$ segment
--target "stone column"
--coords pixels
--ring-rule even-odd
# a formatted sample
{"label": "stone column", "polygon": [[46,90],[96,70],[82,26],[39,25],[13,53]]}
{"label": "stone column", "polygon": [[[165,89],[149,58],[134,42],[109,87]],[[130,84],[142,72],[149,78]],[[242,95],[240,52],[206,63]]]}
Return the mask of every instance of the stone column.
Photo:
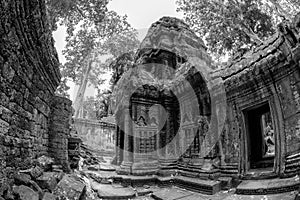
{"label": "stone column", "polygon": [[[119,161],[120,157],[119,152],[120,154],[120,145],[119,136],[120,138],[119,134],[120,135],[119,131],[119,127],[120,126],[116,125],[114,139],[113,139],[115,143],[115,155],[113,160],[112,163],[113,164],[117,165]],[[117,123],[116,124],[118,124],[118,121],[116,120]]]}
{"label": "stone column", "polygon": [[166,108],[167,114],[166,121],[165,140],[165,148],[164,148],[159,152],[161,152],[160,163],[160,173],[165,175],[169,175],[174,173],[174,170],[172,170],[173,166],[175,170],[175,166],[176,160],[174,153],[175,149],[174,142],[173,144],[169,143],[172,141],[172,135],[174,130],[172,126],[172,121],[171,123],[172,117],[171,106],[170,102],[166,102]]}
{"label": "stone column", "polygon": [[[159,154],[159,159],[163,159],[165,156],[165,149],[163,147],[165,142],[166,136],[166,130],[163,128],[164,126],[165,121],[158,120],[158,126],[160,130],[159,134],[158,135],[158,142],[157,147]],[[159,111],[159,116],[162,116],[163,112],[162,114],[162,108],[160,108]]]}
{"label": "stone column", "polygon": [[[133,151],[132,151],[134,155],[133,156],[134,161],[136,156],[139,152],[139,145],[140,141],[139,140],[140,136],[138,132],[137,133],[134,127],[135,126],[132,122],[131,126],[132,124],[132,130],[134,143],[133,146]],[[136,120],[137,116],[136,118],[137,110],[137,105],[138,104],[134,103],[132,105],[132,121],[136,121],[137,119]]]}
{"label": "stone column", "polygon": [[124,144],[123,157],[123,161],[118,172],[120,174],[131,174],[132,169],[133,157],[132,148],[131,148],[133,144],[130,144],[133,142],[132,137],[132,121],[130,117],[129,108],[125,108],[127,109],[124,109]]}
{"label": "stone column", "polygon": [[65,172],[70,170],[68,159],[68,138],[70,135],[70,123],[72,115],[72,101],[66,98],[56,96],[52,98],[51,104],[51,108],[49,134],[49,151],[50,155],[54,158],[56,163],[62,165]]}

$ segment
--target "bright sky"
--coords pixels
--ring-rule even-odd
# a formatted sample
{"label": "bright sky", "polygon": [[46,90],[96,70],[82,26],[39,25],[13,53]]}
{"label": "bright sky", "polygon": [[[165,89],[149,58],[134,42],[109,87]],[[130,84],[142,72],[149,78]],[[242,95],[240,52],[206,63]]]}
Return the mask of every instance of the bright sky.
{"label": "bright sky", "polygon": [[111,0],[108,6],[108,10],[113,10],[122,15],[127,15],[129,23],[136,29],[149,28],[151,24],[158,20],[160,18],[164,16],[168,16],[182,18],[182,14],[176,12],[176,3],[175,5],[176,0]]}
{"label": "bright sky", "polygon": [[[141,36],[138,38],[143,38],[146,33],[145,29],[150,28],[151,24],[155,22],[164,16],[168,16],[180,18],[184,16],[180,13],[176,13],[176,0],[111,0],[108,5],[108,9],[116,11],[120,15],[124,15],[126,14],[128,18],[128,22],[132,25],[132,27],[140,31]],[[53,33],[53,36],[56,42],[55,44],[61,64],[65,62],[65,58],[62,54],[62,50],[63,50],[66,43],[65,41],[66,31],[65,27],[59,27],[58,30]],[[71,100],[73,100],[76,90],[72,83],[71,88],[69,92],[71,96]],[[95,91],[90,88],[86,91],[86,95],[91,96],[89,95],[94,95]],[[143,28],[145,30],[139,30]]]}

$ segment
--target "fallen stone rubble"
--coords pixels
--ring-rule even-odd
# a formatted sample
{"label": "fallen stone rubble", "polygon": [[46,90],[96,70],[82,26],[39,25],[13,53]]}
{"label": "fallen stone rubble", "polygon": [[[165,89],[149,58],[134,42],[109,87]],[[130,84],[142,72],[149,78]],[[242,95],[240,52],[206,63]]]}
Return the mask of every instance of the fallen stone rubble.
{"label": "fallen stone rubble", "polygon": [[105,161],[102,156],[99,156],[99,153],[94,150],[91,149],[93,148],[87,147],[89,146],[83,143],[82,145],[81,143],[81,150],[80,155],[84,160],[84,164],[87,165],[94,165],[105,162]]}
{"label": "fallen stone rubble", "polygon": [[82,200],[95,199],[88,197],[86,180],[78,173],[66,174],[62,171],[62,166],[54,165],[53,159],[45,156],[42,156],[34,161],[32,166],[27,169],[17,170],[13,168],[7,168],[0,172],[0,200]]}

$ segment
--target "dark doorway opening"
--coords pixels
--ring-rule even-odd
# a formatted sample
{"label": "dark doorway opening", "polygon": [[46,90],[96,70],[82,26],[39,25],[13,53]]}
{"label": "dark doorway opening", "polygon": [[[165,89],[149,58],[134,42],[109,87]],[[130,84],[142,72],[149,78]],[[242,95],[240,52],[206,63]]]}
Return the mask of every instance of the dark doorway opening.
{"label": "dark doorway opening", "polygon": [[120,148],[119,155],[118,163],[116,164],[120,165],[122,164],[124,157],[123,159],[124,155],[124,145],[125,135],[123,130],[118,128],[118,131],[120,135],[119,136],[120,138],[119,143],[120,141],[119,148]]}
{"label": "dark doorway opening", "polygon": [[272,119],[269,104],[265,104],[263,105],[247,111],[248,131],[248,140],[249,138],[248,147],[248,156],[250,164],[250,169],[254,169],[267,168],[272,169],[274,165],[275,150],[274,131],[274,126],[272,123]]}

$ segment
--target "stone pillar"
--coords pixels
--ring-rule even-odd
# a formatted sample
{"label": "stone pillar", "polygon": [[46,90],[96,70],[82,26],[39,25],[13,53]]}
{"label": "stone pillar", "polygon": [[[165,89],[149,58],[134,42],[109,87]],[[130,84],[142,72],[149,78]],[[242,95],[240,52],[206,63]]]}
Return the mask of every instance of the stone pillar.
{"label": "stone pillar", "polygon": [[[159,154],[159,159],[163,159],[165,156],[165,152],[164,145],[166,141],[166,130],[167,129],[163,128],[165,124],[164,125],[165,121],[161,120],[158,120],[158,126],[160,131],[158,135],[158,142],[157,147]],[[159,111],[159,116],[162,116],[164,114],[162,110],[162,108],[160,108]]]}
{"label": "stone pillar", "polygon": [[164,136],[165,141],[164,148],[160,151],[161,155],[160,160],[160,174],[164,175],[168,175],[176,173],[174,171],[176,167],[176,163],[177,159],[175,156],[175,148],[174,143],[171,143],[174,132],[174,127],[172,127],[173,124],[171,120],[173,120],[172,115],[171,108],[172,110],[170,102],[166,102],[166,108],[167,114],[166,123],[165,138]]}
{"label": "stone pillar", "polygon": [[122,163],[118,172],[120,174],[131,174],[132,169],[133,157],[132,148],[131,148],[133,144],[130,144],[133,142],[132,137],[132,121],[130,117],[129,108],[125,108],[127,109],[124,109],[124,142],[123,159]]}
{"label": "stone pillar", "polygon": [[69,171],[70,168],[68,160],[68,138],[70,135],[70,123],[72,115],[72,101],[66,98],[56,96],[52,98],[51,105],[51,110],[49,128],[49,151],[50,155],[54,158],[56,163],[63,166],[64,171]]}
{"label": "stone pillar", "polygon": [[[120,132],[119,127],[117,124],[116,128],[115,137],[115,156],[112,162],[112,164],[118,165],[120,158],[120,154],[119,156],[120,150]],[[118,122],[116,123],[118,124]]]}

